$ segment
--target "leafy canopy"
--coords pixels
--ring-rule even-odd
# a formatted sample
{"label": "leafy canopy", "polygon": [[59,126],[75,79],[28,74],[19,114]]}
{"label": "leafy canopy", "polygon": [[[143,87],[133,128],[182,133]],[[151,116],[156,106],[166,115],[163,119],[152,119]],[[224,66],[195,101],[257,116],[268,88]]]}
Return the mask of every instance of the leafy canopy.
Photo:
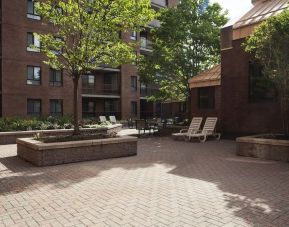
{"label": "leafy canopy", "polygon": [[150,7],[150,0],[61,0],[57,1],[53,0],[46,0],[36,4],[37,13],[46,21],[48,27],[52,23],[55,27],[54,31],[46,34],[38,34],[41,41],[41,50],[48,58],[47,64],[55,68],[65,69],[70,75],[81,74],[94,69],[104,64],[115,66],[133,61],[135,60],[135,56],[134,45],[125,41],[121,38],[121,33],[132,31],[139,31],[148,23],[153,19],[154,12]]}
{"label": "leafy canopy", "polygon": [[160,87],[160,92],[153,97],[153,99],[168,99],[185,100],[190,95],[188,81],[192,77],[219,62],[220,44],[220,28],[227,22],[226,13],[223,13],[219,4],[208,4],[208,0],[182,0],[178,6],[174,8],[170,8],[162,10],[158,19],[162,22],[160,28],[152,30],[153,44],[153,51],[151,55],[145,57],[140,61],[139,66],[140,75],[144,83],[158,84]]}

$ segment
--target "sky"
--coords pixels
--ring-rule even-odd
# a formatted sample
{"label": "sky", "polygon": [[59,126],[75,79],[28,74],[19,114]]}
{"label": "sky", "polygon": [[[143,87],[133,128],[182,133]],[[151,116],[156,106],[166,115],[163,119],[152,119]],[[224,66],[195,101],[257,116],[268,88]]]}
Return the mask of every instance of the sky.
{"label": "sky", "polygon": [[210,0],[210,2],[218,2],[223,8],[228,10],[228,15],[230,20],[227,25],[235,23],[238,19],[239,19],[247,12],[252,8],[251,0]]}

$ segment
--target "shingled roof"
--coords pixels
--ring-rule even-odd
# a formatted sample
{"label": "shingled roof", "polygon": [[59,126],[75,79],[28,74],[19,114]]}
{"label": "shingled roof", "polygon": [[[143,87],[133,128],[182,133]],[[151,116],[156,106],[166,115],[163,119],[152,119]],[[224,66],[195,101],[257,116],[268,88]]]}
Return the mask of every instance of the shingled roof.
{"label": "shingled roof", "polygon": [[234,30],[235,29],[259,23],[268,18],[269,17],[274,16],[278,14],[288,7],[288,0],[260,0],[255,3],[254,7],[239,20],[233,25]]}
{"label": "shingled roof", "polygon": [[204,87],[213,86],[217,86],[221,85],[221,65],[216,65],[210,69],[199,74],[190,79],[189,82],[190,88]]}

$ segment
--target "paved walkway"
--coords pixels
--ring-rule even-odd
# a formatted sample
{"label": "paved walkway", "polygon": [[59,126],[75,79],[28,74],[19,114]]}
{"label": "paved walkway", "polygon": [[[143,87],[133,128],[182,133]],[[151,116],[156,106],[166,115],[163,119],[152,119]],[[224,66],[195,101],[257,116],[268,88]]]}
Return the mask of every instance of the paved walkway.
{"label": "paved walkway", "polygon": [[284,163],[239,157],[234,156],[235,143],[231,141],[212,141],[202,144],[196,143],[176,142],[168,138],[145,138],[139,140],[139,155],[134,157],[110,160],[86,162],[52,167],[37,168],[15,157],[16,153],[16,145],[0,146],[0,226],[73,226],[198,226],[289,226],[289,163]]}

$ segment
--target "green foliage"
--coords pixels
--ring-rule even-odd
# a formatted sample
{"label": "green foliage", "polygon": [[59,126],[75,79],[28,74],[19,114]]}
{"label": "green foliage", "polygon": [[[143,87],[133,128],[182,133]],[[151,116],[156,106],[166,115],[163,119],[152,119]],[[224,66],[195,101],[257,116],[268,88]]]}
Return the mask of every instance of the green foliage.
{"label": "green foliage", "polygon": [[253,55],[260,63],[264,65],[264,71],[267,76],[274,82],[277,88],[281,106],[284,126],[284,130],[288,135],[289,131],[288,119],[289,113],[289,53],[288,49],[289,45],[289,11],[286,10],[276,16],[269,18],[258,26],[253,35],[248,38],[244,44],[245,50]]}
{"label": "green foliage", "polygon": [[84,0],[61,0],[57,1],[51,0],[45,0],[37,3],[37,12],[44,20],[47,26],[54,25],[56,29],[53,32],[45,34],[38,34],[41,41],[41,50],[48,58],[47,64],[55,68],[65,69],[69,76],[84,74],[104,64],[114,66],[118,66],[135,60],[135,56],[134,45],[125,41],[121,38],[120,33],[132,31],[139,31],[148,23],[153,19],[153,10],[150,9],[150,0],[144,0],[133,1],[129,0],[119,0],[115,1],[107,0],[98,1]]}
{"label": "green foliage", "polygon": [[59,117],[55,118],[50,116],[50,117],[28,118],[27,119],[23,118],[0,118],[0,132],[17,131],[38,130],[43,130],[62,129],[67,129],[72,128],[72,121],[71,117],[66,116],[64,117]]}
{"label": "green foliage", "polygon": [[220,28],[227,22],[226,13],[223,13],[219,4],[211,4],[207,7],[203,7],[205,0],[183,0],[177,7],[173,8],[163,9],[160,13],[159,19],[162,23],[160,28],[152,30],[153,42],[153,51],[152,55],[144,57],[139,63],[139,73],[143,82],[146,83],[156,84],[160,86],[160,92],[154,98],[166,100],[171,98],[175,100],[186,100],[190,95],[188,84],[188,80],[195,75],[219,62],[220,44]]}

